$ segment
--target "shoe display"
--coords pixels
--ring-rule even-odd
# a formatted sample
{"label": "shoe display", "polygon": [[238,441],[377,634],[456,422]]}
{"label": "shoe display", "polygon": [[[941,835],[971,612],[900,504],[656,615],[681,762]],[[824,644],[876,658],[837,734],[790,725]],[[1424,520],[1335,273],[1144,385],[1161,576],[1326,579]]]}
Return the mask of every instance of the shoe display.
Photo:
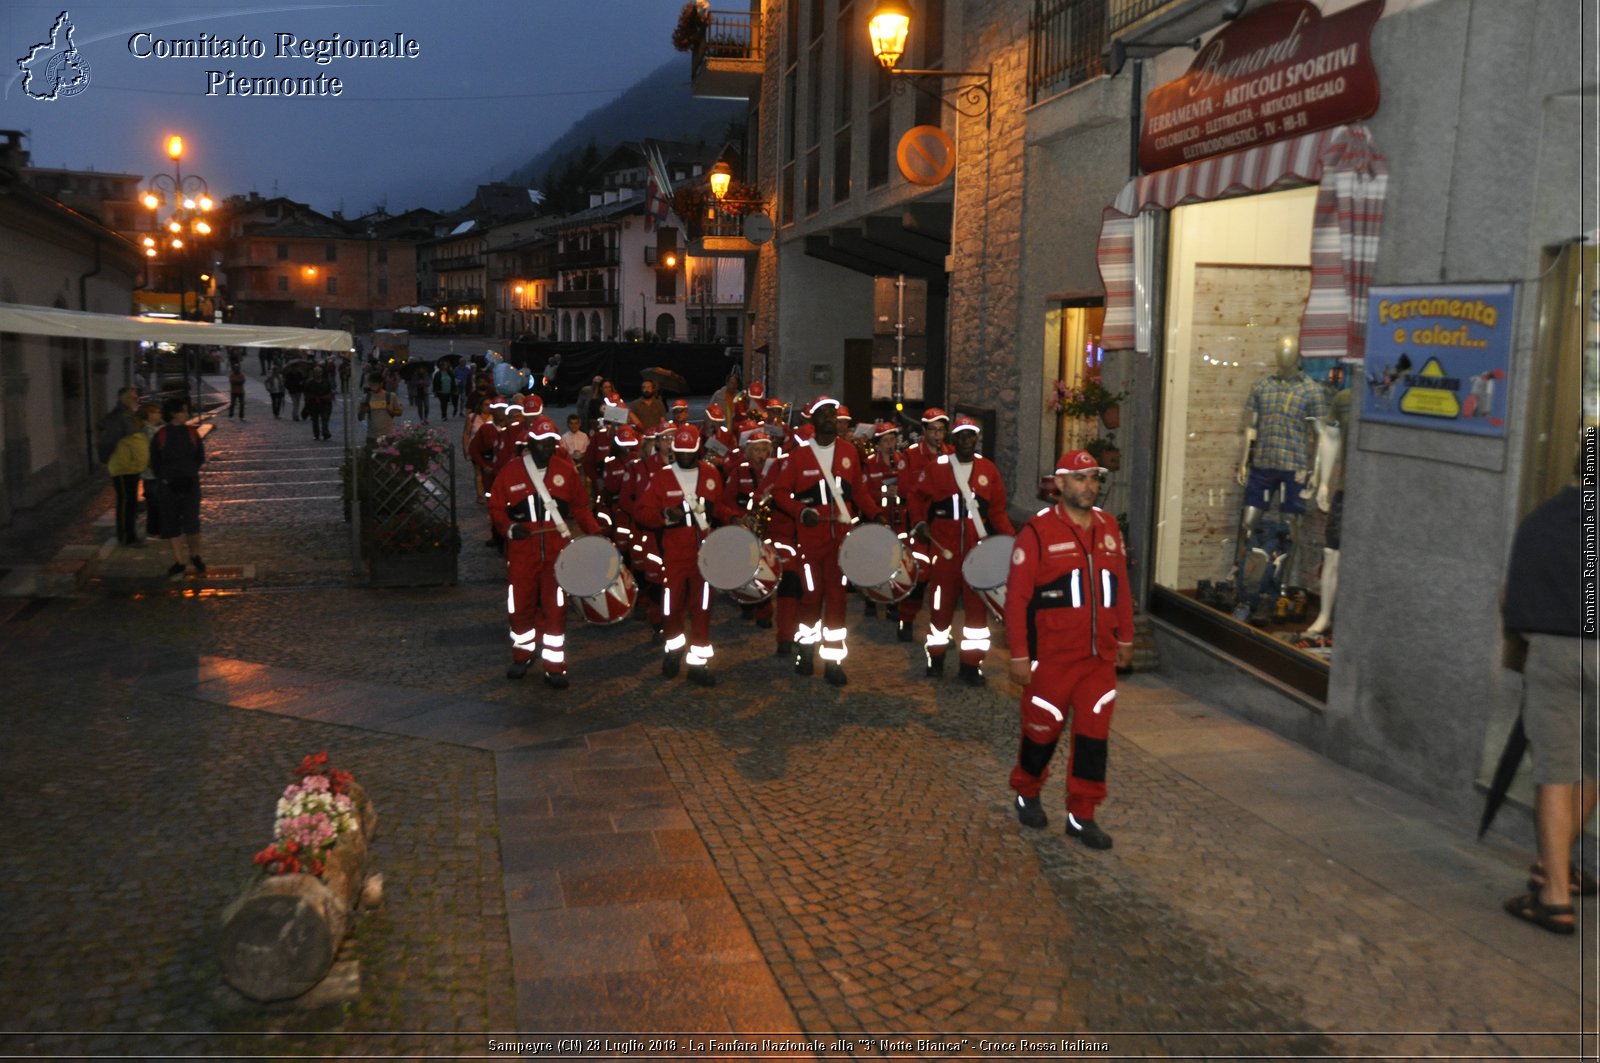
{"label": "shoe display", "polygon": [[959,677],[962,682],[969,686],[980,687],[986,686],[986,679],[979,665],[960,664]]}
{"label": "shoe display", "polygon": [[1112,838],[1091,819],[1079,820],[1072,814],[1068,812],[1066,830],[1068,836],[1077,838],[1087,846],[1094,849],[1105,850],[1112,848],[1113,844]]}
{"label": "shoe display", "polygon": [[841,665],[829,662],[825,667],[825,678],[828,683],[834,686],[844,686],[848,684],[848,678]]}
{"label": "shoe display", "polygon": [[545,684],[555,689],[567,689],[569,686],[569,679],[565,672],[556,673],[550,672],[545,672],[543,676]]}
{"label": "shoe display", "polygon": [[689,666],[687,676],[690,682],[703,687],[714,687],[716,683],[716,677],[710,673],[708,666],[702,665]]}
{"label": "shoe display", "polygon": [[1048,818],[1038,797],[1026,798],[1018,794],[1015,799],[1015,807],[1020,823],[1028,828],[1041,829],[1048,825]]}
{"label": "shoe display", "polygon": [[514,661],[507,669],[505,674],[508,679],[520,679],[524,677],[533,663],[531,658],[527,660]]}

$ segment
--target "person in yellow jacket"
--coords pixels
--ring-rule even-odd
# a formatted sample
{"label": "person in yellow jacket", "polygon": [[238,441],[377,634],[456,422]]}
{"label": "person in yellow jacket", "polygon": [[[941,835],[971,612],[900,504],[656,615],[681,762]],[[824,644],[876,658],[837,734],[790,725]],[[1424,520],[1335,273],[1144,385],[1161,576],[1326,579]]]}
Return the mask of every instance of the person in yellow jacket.
{"label": "person in yellow jacket", "polygon": [[135,416],[139,429],[126,434],[117,443],[106,465],[115,489],[115,501],[116,530],[119,545],[141,547],[145,544],[137,533],[137,519],[140,478],[149,465],[149,436],[141,429],[158,409],[153,403],[142,403],[137,408]]}

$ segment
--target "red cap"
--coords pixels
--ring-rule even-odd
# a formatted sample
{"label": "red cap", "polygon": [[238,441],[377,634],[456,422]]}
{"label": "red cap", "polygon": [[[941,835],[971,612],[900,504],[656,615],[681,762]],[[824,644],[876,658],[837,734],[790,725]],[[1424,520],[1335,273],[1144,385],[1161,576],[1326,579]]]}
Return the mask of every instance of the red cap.
{"label": "red cap", "polygon": [[952,435],[963,431],[968,431],[976,433],[981,432],[981,427],[977,421],[965,415],[958,415],[955,419],[951,432]]}
{"label": "red cap", "polygon": [[880,437],[888,434],[897,433],[900,429],[891,421],[877,421],[874,427],[874,437]]}
{"label": "red cap", "polygon": [[937,421],[944,421],[947,425],[950,420],[949,416],[943,409],[936,407],[931,407],[925,410],[921,419],[924,424],[930,424]]}
{"label": "red cap", "polygon": [[525,395],[522,399],[522,405],[525,411],[530,415],[538,415],[543,413],[544,403],[542,397],[536,394]]}
{"label": "red cap", "polygon": [[676,453],[693,453],[699,451],[700,441],[700,432],[693,424],[678,425],[673,433],[672,451]]}
{"label": "red cap", "polygon": [[821,410],[829,406],[836,407],[840,404],[836,400],[824,395],[816,397],[802,410],[802,415],[807,418],[811,418]]}
{"label": "red cap", "polygon": [[531,440],[544,439],[559,439],[561,434],[553,420],[541,415],[533,418],[528,427],[528,435]]}
{"label": "red cap", "polygon": [[707,406],[705,413],[706,419],[721,421],[725,420],[726,416],[725,410],[720,403],[713,402]]}
{"label": "red cap", "polygon": [[646,433],[647,437],[653,439],[666,435],[671,435],[678,426],[676,422],[664,419],[660,421]]}
{"label": "red cap", "polygon": [[836,413],[837,419],[850,420],[854,420],[847,406],[841,403],[838,406]]}
{"label": "red cap", "polygon": [[792,437],[794,442],[798,445],[809,445],[815,435],[815,427],[809,423],[802,423],[795,428]]}
{"label": "red cap", "polygon": [[676,409],[680,408],[687,409],[688,403],[686,399],[681,397],[673,400],[671,404],[671,408]]}
{"label": "red cap", "polygon": [[765,395],[765,391],[763,383],[759,381],[752,381],[747,388],[747,395],[753,400],[762,400]]}
{"label": "red cap", "polygon": [[774,409],[782,409],[783,405],[782,401],[774,397],[775,398],[770,398],[765,401],[765,408],[769,410]]}
{"label": "red cap", "polygon": [[1095,458],[1086,450],[1075,450],[1064,454],[1059,458],[1054,471],[1058,474],[1063,474],[1085,472],[1096,472],[1105,473],[1109,471],[1098,464]]}
{"label": "red cap", "polygon": [[640,443],[640,437],[636,428],[631,425],[620,425],[613,434],[613,445],[629,447],[636,446]]}

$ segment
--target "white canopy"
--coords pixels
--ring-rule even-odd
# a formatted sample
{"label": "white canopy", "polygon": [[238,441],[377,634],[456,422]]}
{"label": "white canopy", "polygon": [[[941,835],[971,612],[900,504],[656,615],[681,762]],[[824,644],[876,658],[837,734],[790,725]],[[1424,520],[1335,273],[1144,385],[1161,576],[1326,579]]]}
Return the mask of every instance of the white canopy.
{"label": "white canopy", "polygon": [[349,352],[353,347],[352,335],[346,331],[199,322],[151,317],[124,316],[35,306],[0,303],[0,333],[7,332],[79,338],[263,348],[279,348]]}

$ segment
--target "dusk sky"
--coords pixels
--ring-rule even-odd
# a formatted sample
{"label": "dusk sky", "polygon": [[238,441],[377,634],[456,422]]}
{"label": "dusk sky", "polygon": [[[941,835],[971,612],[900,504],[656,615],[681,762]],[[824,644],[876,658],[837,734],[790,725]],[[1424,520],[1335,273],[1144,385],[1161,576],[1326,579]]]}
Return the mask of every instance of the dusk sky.
{"label": "dusk sky", "polygon": [[[519,2],[408,0],[326,4],[179,3],[154,0],[80,0],[66,4],[8,0],[0,11],[0,128],[24,130],[34,165],[139,174],[170,170],[163,145],[174,132],[186,140],[183,172],[201,174],[218,197],[247,191],[288,196],[324,211],[365,212],[381,202],[396,213],[417,205],[447,210],[461,204],[479,182],[500,178],[544,148],[584,113],[609,101],[644,75],[676,56],[689,79],[689,63],[669,42],[680,5],[676,0],[523,0]],[[279,52],[337,35],[345,39],[376,39],[416,50],[415,58],[339,57],[326,64]],[[64,9],[74,29],[72,43],[88,73],[75,94],[58,91],[70,61],[49,69],[50,52],[33,47],[47,41]],[[229,95],[243,78],[319,78],[341,80],[339,96],[324,79],[318,95],[287,97]],[[165,52],[241,46],[264,56],[172,55]],[[35,74],[24,91],[23,59]]]}

